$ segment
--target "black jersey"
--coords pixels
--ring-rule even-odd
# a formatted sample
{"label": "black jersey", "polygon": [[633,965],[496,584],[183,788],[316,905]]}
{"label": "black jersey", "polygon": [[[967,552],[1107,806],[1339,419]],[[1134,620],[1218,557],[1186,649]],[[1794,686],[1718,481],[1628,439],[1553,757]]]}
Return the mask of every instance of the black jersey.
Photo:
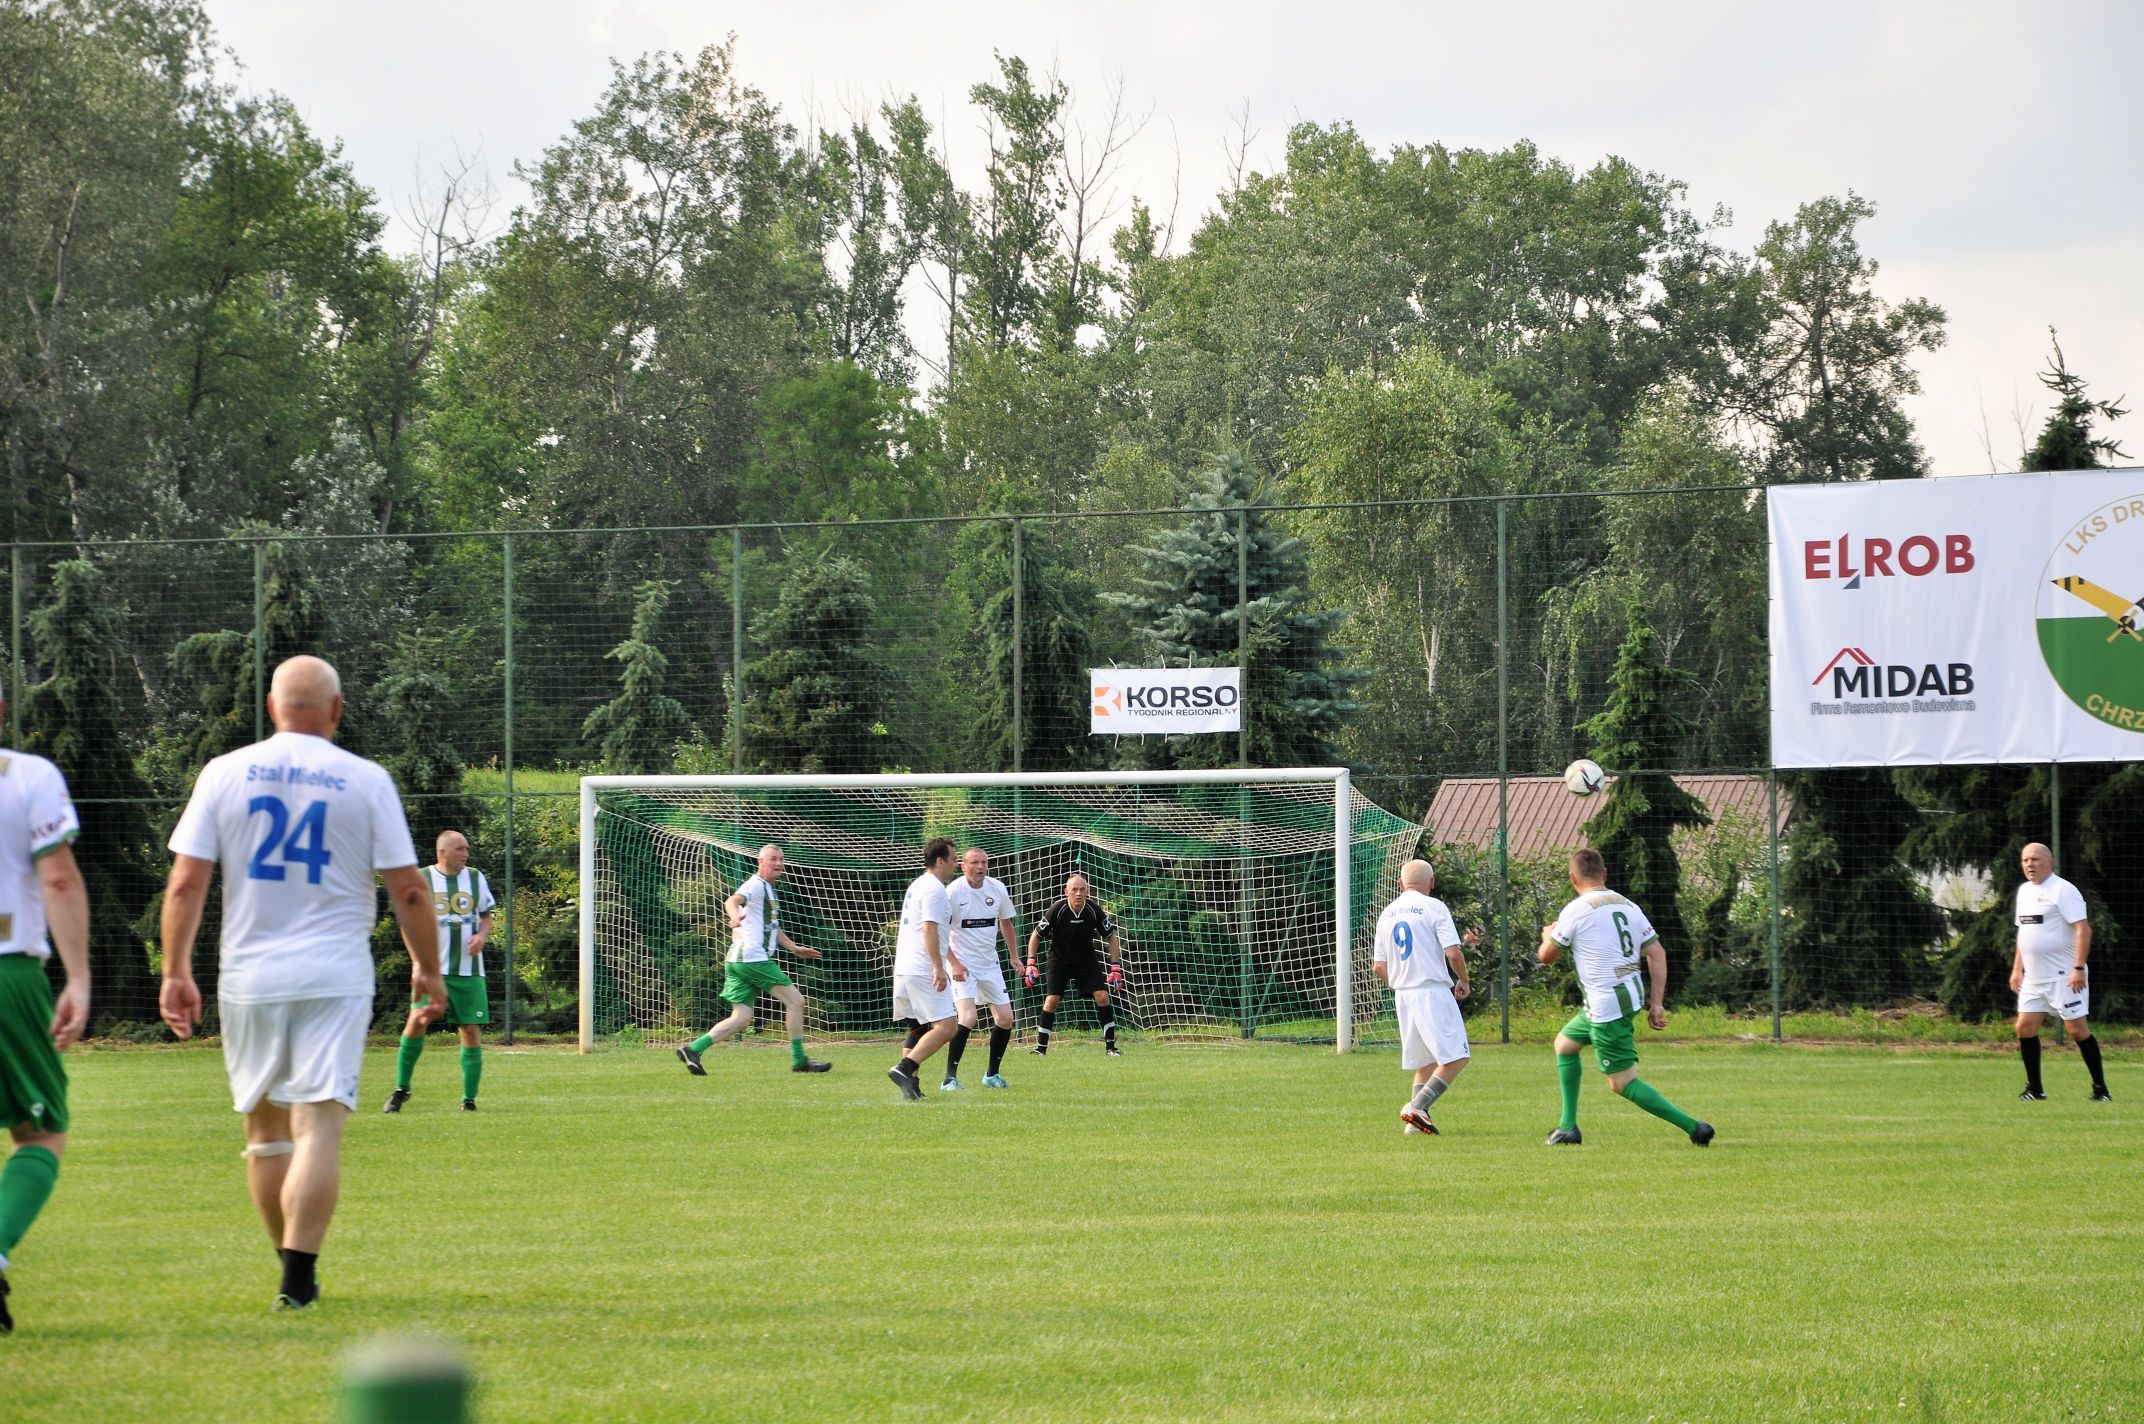
{"label": "black jersey", "polygon": [[1117,931],[1117,925],[1101,907],[1091,894],[1078,911],[1072,910],[1067,900],[1059,898],[1040,920],[1039,927],[1054,952],[1091,953],[1095,946]]}

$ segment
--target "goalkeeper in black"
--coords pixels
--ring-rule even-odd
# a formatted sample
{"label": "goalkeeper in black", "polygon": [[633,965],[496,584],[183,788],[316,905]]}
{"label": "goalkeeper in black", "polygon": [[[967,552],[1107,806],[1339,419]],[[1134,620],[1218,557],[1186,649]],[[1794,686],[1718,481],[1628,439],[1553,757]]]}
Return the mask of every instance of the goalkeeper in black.
{"label": "goalkeeper in black", "polygon": [[[1046,996],[1039,1016],[1036,1055],[1047,1054],[1056,1013],[1068,984],[1077,984],[1081,992],[1091,994],[1103,1032],[1106,1054],[1120,1057],[1110,990],[1121,989],[1123,981],[1118,926],[1091,896],[1087,878],[1075,871],[1066,882],[1064,894],[1036,923],[1028,945],[1025,979],[1030,988],[1037,982],[1036,953],[1044,937],[1049,938]],[[1105,976],[1096,946],[1106,946],[1110,962]]]}

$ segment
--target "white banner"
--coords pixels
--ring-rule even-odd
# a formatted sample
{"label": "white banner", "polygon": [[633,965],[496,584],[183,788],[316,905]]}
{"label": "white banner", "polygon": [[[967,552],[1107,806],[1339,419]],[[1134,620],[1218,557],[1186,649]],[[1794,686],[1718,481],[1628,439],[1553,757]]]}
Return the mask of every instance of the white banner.
{"label": "white banner", "polygon": [[1092,703],[1091,734],[1127,735],[1237,732],[1240,728],[1240,669],[1235,667],[1143,669],[1125,668],[1094,669],[1091,673]]}
{"label": "white banner", "polygon": [[2144,469],[1772,488],[1769,493],[1772,749],[1775,766],[1798,767],[2144,759]]}

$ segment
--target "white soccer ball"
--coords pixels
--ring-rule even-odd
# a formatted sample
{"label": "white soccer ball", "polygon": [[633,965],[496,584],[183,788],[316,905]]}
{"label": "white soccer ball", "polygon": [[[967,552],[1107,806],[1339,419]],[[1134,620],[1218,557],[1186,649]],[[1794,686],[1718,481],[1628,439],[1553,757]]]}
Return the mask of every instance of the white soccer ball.
{"label": "white soccer ball", "polygon": [[1563,776],[1564,783],[1571,794],[1582,797],[1595,794],[1605,785],[1606,775],[1598,763],[1590,759],[1582,758],[1572,762],[1566,769]]}

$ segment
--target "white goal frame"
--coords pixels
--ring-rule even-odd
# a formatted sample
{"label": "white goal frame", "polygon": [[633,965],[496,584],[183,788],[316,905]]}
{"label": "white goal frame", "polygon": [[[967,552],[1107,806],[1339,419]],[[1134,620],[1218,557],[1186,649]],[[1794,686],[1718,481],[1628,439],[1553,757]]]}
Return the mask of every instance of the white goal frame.
{"label": "white goal frame", "polygon": [[777,774],[703,775],[588,775],[580,780],[578,978],[578,1050],[585,1055],[594,1047],[596,903],[596,811],[598,794],[605,789],[662,788],[914,788],[1114,786],[1209,784],[1232,785],[1329,782],[1333,786],[1335,931],[1335,1052],[1350,1053],[1353,1039],[1351,853],[1353,820],[1351,777],[1347,767],[1308,768],[1095,772],[942,774],[912,773],[813,775]]}

